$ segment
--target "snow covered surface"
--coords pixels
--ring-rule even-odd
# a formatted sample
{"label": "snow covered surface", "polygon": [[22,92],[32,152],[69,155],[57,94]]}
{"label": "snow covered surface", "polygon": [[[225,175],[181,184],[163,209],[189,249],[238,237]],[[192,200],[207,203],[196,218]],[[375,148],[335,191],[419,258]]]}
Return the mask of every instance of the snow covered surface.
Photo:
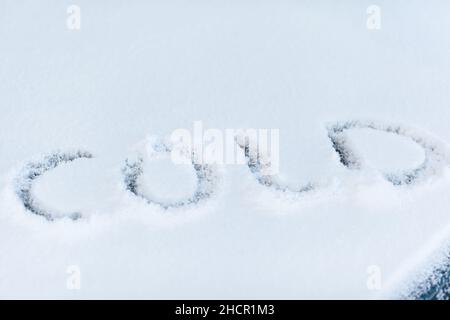
{"label": "snow covered surface", "polygon": [[[376,1],[381,10],[382,30],[366,29],[368,1],[105,1],[75,0],[81,11],[81,31],[66,29],[67,8],[73,2],[0,0],[0,298],[400,298],[417,297],[418,284],[436,276],[436,268],[447,265],[450,239],[449,101],[450,3],[442,1]],[[139,177],[140,198],[125,188],[123,170],[127,159],[134,154],[136,145],[149,136],[165,137],[178,128],[190,128],[199,119],[208,128],[279,128],[282,189],[277,181],[265,186],[257,169],[242,165],[224,165],[215,170],[213,184],[199,201],[166,209],[148,200],[170,204],[196,193],[197,177],[193,167],[175,165],[164,160],[148,161]],[[79,219],[51,219],[34,214],[24,206],[23,195],[30,194],[32,208],[60,215],[79,213]],[[81,290],[67,289],[68,266],[78,266],[81,272]],[[51,163],[48,156],[74,154],[86,151],[94,157]],[[372,270],[380,271],[382,288],[368,286]],[[42,162],[52,165],[49,171],[35,177],[36,170],[43,170]],[[304,192],[295,192],[308,183],[314,187]]]}

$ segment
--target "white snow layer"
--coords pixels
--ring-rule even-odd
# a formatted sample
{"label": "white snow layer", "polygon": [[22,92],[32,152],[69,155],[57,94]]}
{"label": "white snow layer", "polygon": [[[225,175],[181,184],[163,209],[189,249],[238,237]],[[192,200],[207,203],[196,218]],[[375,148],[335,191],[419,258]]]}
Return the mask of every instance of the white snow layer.
{"label": "white snow layer", "polygon": [[[381,30],[366,29],[368,1],[117,1],[0,1],[0,298],[267,298],[410,298],[448,260],[450,238],[449,101],[450,2],[444,1],[376,1],[381,10]],[[281,172],[275,177],[266,177],[248,149],[249,165],[226,165],[213,167],[175,166],[161,158],[132,162],[138,143],[147,137],[165,137],[178,128],[190,128],[198,119],[208,128],[279,128]],[[81,8],[81,29],[73,32],[66,27],[67,7],[73,3]],[[79,291],[67,286],[72,265],[79,268],[81,279]]]}

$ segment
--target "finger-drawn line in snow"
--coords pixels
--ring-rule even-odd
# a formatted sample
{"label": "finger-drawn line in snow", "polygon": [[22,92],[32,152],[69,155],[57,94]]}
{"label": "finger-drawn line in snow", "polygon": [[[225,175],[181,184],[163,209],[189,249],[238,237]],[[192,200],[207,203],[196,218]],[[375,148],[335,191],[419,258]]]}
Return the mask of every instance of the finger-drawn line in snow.
{"label": "finger-drawn line in snow", "polygon": [[421,165],[411,170],[406,170],[400,173],[384,173],[386,179],[395,185],[408,185],[413,183],[418,179],[427,177],[437,173],[449,163],[449,154],[448,149],[444,143],[424,132],[420,132],[416,129],[406,127],[401,125],[393,124],[389,124],[372,121],[355,121],[348,121],[338,122],[328,126],[328,136],[332,142],[332,146],[339,156],[341,164],[352,170],[358,170],[362,168],[362,160],[353,149],[350,145],[349,140],[345,132],[352,129],[371,129],[394,134],[408,138],[420,146],[425,151],[425,159]]}
{"label": "finger-drawn line in snow", "polygon": [[58,152],[44,156],[42,160],[30,162],[24,166],[17,177],[15,182],[16,192],[17,195],[26,209],[32,213],[43,217],[50,221],[52,221],[58,218],[68,218],[75,220],[81,218],[81,213],[60,214],[56,213],[48,212],[39,206],[37,201],[32,194],[32,189],[34,181],[42,175],[64,163],[72,162],[78,159],[89,159],[93,157],[91,153],[84,151],[77,151],[73,152]]}
{"label": "finger-drawn line in snow", "polygon": [[[405,126],[368,121],[355,121],[337,122],[327,127],[332,146],[339,156],[341,164],[353,170],[362,168],[362,160],[352,148],[345,133],[350,129],[367,128],[386,132],[406,137],[410,139],[424,149],[425,155],[425,160],[419,167],[399,174],[386,173],[385,177],[395,185],[404,185],[411,184],[420,178],[426,177],[436,174],[449,164],[449,155],[448,146],[443,142],[429,134]],[[139,190],[139,178],[143,173],[144,156],[141,151],[136,159],[126,159],[122,174],[126,190],[150,203],[158,205],[164,209],[175,208],[196,204],[211,197],[217,188],[218,176],[215,164],[204,164],[195,160],[198,155],[189,147],[185,157],[193,167],[197,178],[197,186],[193,196],[170,203],[158,201],[147,196]],[[16,182],[16,192],[26,209],[33,213],[44,217],[50,220],[61,217],[69,217],[74,220],[80,218],[80,213],[64,214],[51,213],[39,207],[31,192],[33,181],[41,175],[63,163],[69,162],[82,158],[93,158],[89,152],[81,151],[74,152],[59,152],[46,156],[42,160],[29,163],[22,170]],[[309,183],[297,189],[290,188],[277,174],[271,173],[271,161],[258,144],[253,143],[247,134],[237,135],[235,141],[243,151],[247,166],[260,184],[278,191],[296,194],[303,194],[317,189],[317,185]],[[156,157],[168,157],[174,148],[172,144],[161,140],[153,139],[150,144],[147,140],[144,145],[150,145],[150,150],[146,149],[149,160]]]}
{"label": "finger-drawn line in snow", "polygon": [[263,152],[259,149],[258,143],[251,141],[249,135],[241,134],[236,136],[235,140],[239,147],[243,149],[245,157],[247,161],[247,165],[251,172],[256,178],[261,185],[271,188],[277,191],[296,194],[302,194],[314,190],[314,187],[313,183],[309,183],[297,189],[293,189],[283,182],[281,178],[276,174],[268,174],[271,163],[270,158]]}
{"label": "finger-drawn line in snow", "polygon": [[[340,162],[346,167],[353,170],[362,169],[362,160],[352,148],[345,133],[349,130],[354,129],[370,129],[387,132],[408,138],[420,146],[425,151],[425,160],[420,166],[411,170],[406,170],[400,173],[384,173],[386,179],[396,186],[411,184],[420,178],[424,178],[435,174],[449,164],[449,151],[447,145],[429,134],[410,128],[401,125],[381,123],[373,121],[360,121],[354,120],[348,121],[338,122],[328,126],[328,136],[332,143],[333,148],[339,156]],[[244,151],[248,166],[251,172],[260,184],[278,191],[299,194],[317,189],[317,187],[311,182],[298,189],[293,189],[288,186],[280,179],[278,175],[265,174],[266,168],[270,167],[270,161],[264,154],[264,152],[260,152],[256,143],[251,143],[249,137],[244,134],[236,136],[236,142]]]}
{"label": "finger-drawn line in snow", "polygon": [[[169,209],[178,208],[196,204],[209,198],[213,195],[217,187],[218,179],[217,171],[214,165],[210,164],[196,164],[194,152],[190,152],[188,156],[196,174],[197,182],[196,190],[191,197],[172,202],[164,202],[153,199],[147,196],[140,191],[140,186],[139,179],[144,172],[143,166],[144,164],[144,156],[141,151],[138,156],[133,159],[126,159],[124,168],[122,170],[123,177],[126,190],[138,197],[143,199],[150,204],[155,204],[166,210]],[[170,143],[155,139],[148,141],[145,144],[151,148],[146,153],[149,161],[158,158],[169,159],[172,148]]]}

